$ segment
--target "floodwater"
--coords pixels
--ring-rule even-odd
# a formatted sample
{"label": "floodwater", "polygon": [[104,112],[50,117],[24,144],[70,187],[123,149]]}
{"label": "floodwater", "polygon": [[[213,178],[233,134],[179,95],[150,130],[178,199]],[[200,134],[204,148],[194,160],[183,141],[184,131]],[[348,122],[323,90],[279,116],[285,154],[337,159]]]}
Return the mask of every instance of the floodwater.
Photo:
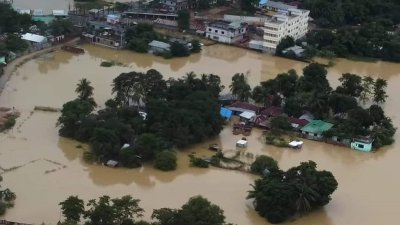
{"label": "floodwater", "polygon": [[[13,190],[17,196],[15,207],[8,211],[5,218],[23,222],[54,224],[61,218],[58,203],[70,195],[77,195],[86,200],[106,194],[115,197],[128,194],[142,200],[140,205],[146,210],[145,220],[149,218],[153,209],[164,207],[180,207],[189,197],[200,194],[223,208],[228,221],[241,225],[268,225],[265,219],[259,217],[245,198],[252,182],[257,177],[243,173],[213,168],[207,169],[192,168],[188,166],[188,153],[195,152],[199,155],[209,155],[213,153],[207,150],[209,143],[218,143],[225,149],[233,149],[237,140],[242,137],[232,135],[229,126],[218,137],[203,144],[196,145],[178,153],[178,169],[173,172],[160,172],[147,165],[140,169],[114,169],[93,165],[89,165],[82,161],[82,150],[79,143],[59,137],[55,125],[59,114],[55,113],[35,112],[31,113],[35,105],[61,107],[63,103],[76,97],[74,91],[76,83],[82,78],[88,78],[95,88],[95,99],[100,105],[110,97],[112,79],[123,72],[134,71],[145,71],[151,68],[157,69],[166,77],[180,77],[193,70],[198,74],[205,73],[212,73],[220,75],[224,85],[228,88],[232,74],[240,72],[248,73],[248,79],[251,86],[293,68],[300,71],[305,64],[285,59],[260,54],[232,47],[217,45],[205,48],[203,52],[186,58],[167,60],[147,54],[138,54],[127,51],[118,51],[84,44],[85,55],[75,55],[59,50],[30,61],[16,70],[0,97],[0,106],[16,107],[22,114],[13,130],[6,134],[0,134],[0,164],[4,179],[2,185]],[[289,223],[295,225],[356,225],[397,224],[400,207],[400,182],[397,173],[400,169],[398,148],[400,141],[399,134],[395,134],[397,141],[394,145],[371,154],[354,151],[349,149],[306,140],[302,151],[293,151],[265,145],[261,141],[261,131],[255,129],[250,137],[247,151],[257,155],[266,154],[275,158],[283,169],[298,165],[301,161],[314,160],[320,168],[332,171],[339,183],[339,189],[334,193],[332,202],[322,209]],[[400,126],[400,108],[397,98],[400,82],[400,64],[381,62],[372,63],[356,62],[339,59],[334,67],[330,68],[328,78],[334,86],[340,74],[347,72],[384,78],[388,80],[388,90],[389,97],[384,108],[388,115],[392,117],[396,126]],[[105,68],[99,66],[102,60],[113,60],[125,65]]]}

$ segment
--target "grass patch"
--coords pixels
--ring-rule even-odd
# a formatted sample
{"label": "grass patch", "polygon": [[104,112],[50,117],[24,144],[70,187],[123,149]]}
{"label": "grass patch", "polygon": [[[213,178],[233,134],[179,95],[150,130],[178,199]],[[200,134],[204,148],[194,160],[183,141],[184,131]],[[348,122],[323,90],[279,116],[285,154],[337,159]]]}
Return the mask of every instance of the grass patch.
{"label": "grass patch", "polygon": [[271,133],[267,133],[265,139],[266,144],[273,145],[279,147],[289,147],[288,143],[290,142],[284,138],[280,135],[275,134]]}

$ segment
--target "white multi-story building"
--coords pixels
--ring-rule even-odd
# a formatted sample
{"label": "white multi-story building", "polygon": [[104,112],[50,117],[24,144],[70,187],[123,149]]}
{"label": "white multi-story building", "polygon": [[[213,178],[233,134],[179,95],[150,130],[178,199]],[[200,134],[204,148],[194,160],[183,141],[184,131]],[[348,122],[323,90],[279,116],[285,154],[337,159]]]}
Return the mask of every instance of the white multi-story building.
{"label": "white multi-story building", "polygon": [[160,3],[166,11],[171,12],[176,12],[183,9],[187,9],[188,7],[188,1],[186,0],[160,0]]}
{"label": "white multi-story building", "polygon": [[247,29],[247,25],[245,23],[237,22],[232,22],[220,20],[221,21],[216,21],[212,23],[207,24],[206,29],[206,37],[208,38],[219,42],[231,44],[239,41],[243,39],[245,34],[246,34]]}
{"label": "white multi-story building", "polygon": [[308,25],[309,15],[310,11],[306,10],[290,8],[286,10],[288,11],[281,12],[273,16],[265,22],[264,27],[264,50],[268,52],[275,52],[277,46],[282,38],[289,36],[293,37],[296,40],[305,36],[308,31]]}

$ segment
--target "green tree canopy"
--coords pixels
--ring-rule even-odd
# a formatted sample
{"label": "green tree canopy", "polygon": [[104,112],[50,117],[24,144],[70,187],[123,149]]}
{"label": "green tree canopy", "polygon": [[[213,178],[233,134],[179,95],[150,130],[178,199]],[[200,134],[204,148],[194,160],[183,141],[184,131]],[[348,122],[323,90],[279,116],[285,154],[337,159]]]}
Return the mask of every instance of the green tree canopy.
{"label": "green tree canopy", "polygon": [[84,201],[78,198],[78,196],[70,196],[64,201],[59,203],[61,206],[62,213],[65,218],[66,222],[72,222],[77,223],[80,221],[81,217],[84,213]]}
{"label": "green tree canopy", "polygon": [[334,176],[329,171],[320,171],[316,170],[316,162],[302,162],[299,166],[291,168],[285,172],[278,170],[273,170],[269,173],[265,174],[261,179],[255,181],[253,188],[249,193],[248,198],[254,199],[255,210],[262,216],[266,218],[270,223],[278,223],[283,222],[291,218],[297,213],[303,214],[328,204],[331,199],[331,195],[337,188],[338,184]]}
{"label": "green tree canopy", "polygon": [[181,10],[179,11],[178,12],[178,19],[177,17],[178,24],[178,28],[182,30],[188,30],[190,27],[190,12],[187,10]]}
{"label": "green tree canopy", "polygon": [[251,172],[262,176],[267,168],[268,172],[277,170],[279,169],[277,161],[270,157],[265,155],[259,155],[261,156],[257,156],[255,161],[251,164]]}
{"label": "green tree canopy", "polygon": [[232,82],[230,86],[229,85],[232,94],[236,96],[237,96],[238,100],[243,101],[247,101],[251,94],[251,88],[247,81],[247,77],[242,73],[236,73],[232,78]]}

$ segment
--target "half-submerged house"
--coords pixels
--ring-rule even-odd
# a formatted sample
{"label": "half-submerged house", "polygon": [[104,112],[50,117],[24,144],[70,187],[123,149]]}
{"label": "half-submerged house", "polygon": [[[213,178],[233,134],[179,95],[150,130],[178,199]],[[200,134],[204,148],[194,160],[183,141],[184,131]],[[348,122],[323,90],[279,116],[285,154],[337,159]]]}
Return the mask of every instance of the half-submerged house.
{"label": "half-submerged house", "polygon": [[323,132],[330,130],[334,125],[330,123],[320,120],[312,120],[312,121],[300,129],[302,134],[306,135],[307,138],[312,139],[321,139],[322,137]]}
{"label": "half-submerged house", "polygon": [[351,143],[351,148],[356,150],[365,151],[363,152],[368,152],[372,151],[372,147],[373,139],[372,139],[369,137],[360,137],[358,138],[354,138]]}

